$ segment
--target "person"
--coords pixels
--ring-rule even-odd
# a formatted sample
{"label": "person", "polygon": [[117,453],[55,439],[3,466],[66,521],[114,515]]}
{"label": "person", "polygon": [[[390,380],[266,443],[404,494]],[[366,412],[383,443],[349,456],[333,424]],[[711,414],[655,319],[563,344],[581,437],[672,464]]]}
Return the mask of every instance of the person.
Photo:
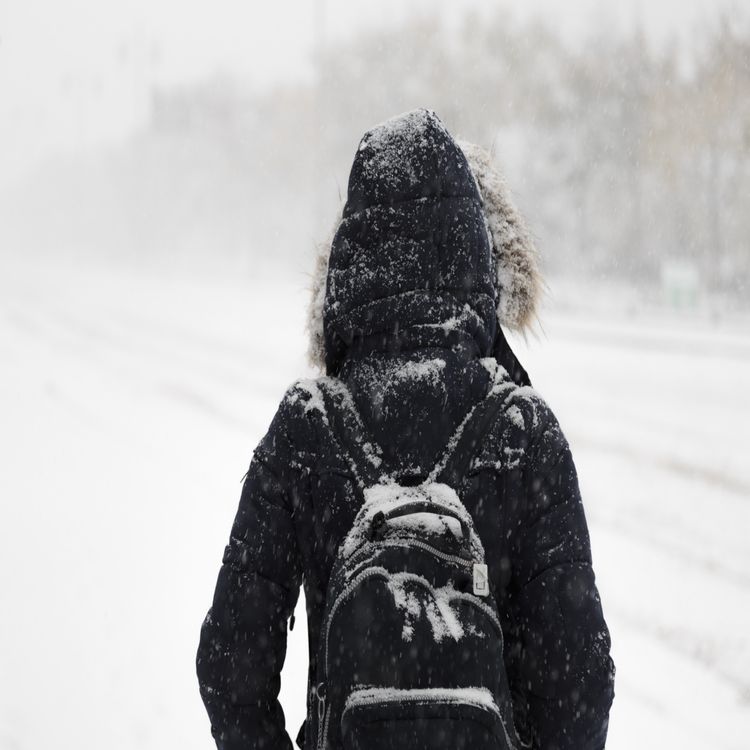
{"label": "person", "polygon": [[[311,361],[325,372],[318,378],[296,380],[286,391],[269,428],[252,456],[218,577],[213,602],[201,629],[197,666],[200,690],[219,750],[292,748],[278,696],[287,635],[300,589],[304,585],[309,642],[308,719],[314,709],[315,661],[328,580],[335,555],[363,500],[354,477],[328,425],[322,382],[346,390],[360,416],[383,471],[399,482],[422,474],[435,464],[451,436],[500,371],[510,384],[509,395],[480,444],[459,493],[482,540],[504,634],[504,655],[517,733],[523,746],[543,750],[599,750],[605,743],[615,682],[609,635],[593,573],[588,530],[572,455],[560,425],[508,345],[503,328],[525,330],[535,318],[541,286],[534,246],[503,182],[484,149],[454,140],[434,111],[420,109],[395,117],[369,130],[359,143],[350,173],[347,199],[331,240],[322,245],[313,282],[309,321]],[[315,744],[304,722],[297,735],[297,744],[307,750]]]}

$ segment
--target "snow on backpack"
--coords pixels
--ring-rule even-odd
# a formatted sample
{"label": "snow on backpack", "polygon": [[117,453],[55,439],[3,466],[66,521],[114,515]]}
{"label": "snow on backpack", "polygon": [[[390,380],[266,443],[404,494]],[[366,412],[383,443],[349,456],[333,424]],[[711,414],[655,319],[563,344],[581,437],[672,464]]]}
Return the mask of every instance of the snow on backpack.
{"label": "snow on backpack", "polygon": [[339,379],[324,378],[319,381],[328,426],[346,454],[358,484],[364,492],[364,502],[336,554],[328,584],[317,657],[316,709],[305,750],[420,750],[433,749],[514,750],[520,745],[513,723],[511,699],[504,666],[502,630],[481,543],[470,515],[455,491],[508,391],[508,380],[493,383],[486,397],[467,415],[447,445],[439,462],[422,482],[400,480],[379,473],[380,449],[363,435],[363,425],[348,390]]}

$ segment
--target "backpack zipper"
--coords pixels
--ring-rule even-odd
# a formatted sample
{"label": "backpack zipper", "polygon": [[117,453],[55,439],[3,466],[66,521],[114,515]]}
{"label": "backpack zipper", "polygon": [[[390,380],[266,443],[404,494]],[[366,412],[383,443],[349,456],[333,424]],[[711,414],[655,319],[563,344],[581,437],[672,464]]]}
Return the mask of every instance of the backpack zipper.
{"label": "backpack zipper", "polygon": [[461,565],[468,568],[474,564],[474,560],[446,553],[424,542],[417,540],[410,540],[403,542],[395,540],[385,540],[379,543],[383,546],[413,546],[418,547],[427,551],[439,558]]}
{"label": "backpack zipper", "polygon": [[[361,546],[357,552],[353,553],[350,559],[352,564],[358,556],[364,557],[369,553],[383,546],[392,546],[401,547],[414,546],[424,550],[439,558],[466,568],[472,568],[475,561],[472,559],[454,555],[444,552],[433,546],[421,541],[414,539],[405,540],[403,539],[388,539],[375,542],[368,542]],[[355,570],[358,563],[353,565]]]}
{"label": "backpack zipper", "polygon": [[[390,571],[382,567],[367,568],[352,580],[336,599],[332,605],[326,622],[324,652],[323,656],[324,680],[318,683],[316,690],[316,696],[318,700],[318,733],[317,746],[318,750],[323,750],[327,740],[328,728],[330,716],[330,704],[326,705],[325,687],[328,679],[328,649],[331,624],[339,604],[364,580],[372,576],[378,576],[387,580]],[[495,624],[500,634],[501,644],[501,651],[504,650],[504,643],[502,627],[496,614],[489,605],[477,599],[474,595],[457,592],[455,598],[466,599],[484,612]],[[447,555],[427,545],[423,546],[441,555]],[[455,558],[466,563],[466,558]],[[473,564],[473,560],[467,563]]]}
{"label": "backpack zipper", "polygon": [[[325,633],[324,668],[324,674],[326,682],[328,675],[328,646],[331,624],[337,609],[341,601],[350,595],[353,590],[365,579],[374,575],[380,576],[387,580],[390,575],[389,570],[379,566],[366,569],[351,581],[335,600],[331,608],[327,619]],[[502,647],[504,648],[504,643],[502,637],[502,626],[496,614],[491,607],[472,594],[456,591],[455,598],[466,599],[484,612],[495,624],[500,634]],[[418,579],[422,577],[415,574]]]}
{"label": "backpack zipper", "polygon": [[318,746],[319,750],[325,750],[327,743],[328,730],[329,726],[330,712],[330,704],[325,710],[323,724],[322,734],[319,740],[319,744]]}
{"label": "backpack zipper", "polygon": [[[330,704],[326,705],[325,687],[328,679],[328,648],[330,628],[333,617],[341,601],[352,592],[361,581],[373,575],[383,575],[385,568],[371,568],[366,570],[357,577],[341,592],[332,605],[326,624],[323,660],[324,680],[319,683],[316,688],[316,695],[318,699],[318,725],[317,750],[324,750],[327,741],[328,727],[330,715]],[[321,685],[323,689],[321,696]]]}
{"label": "backpack zipper", "polygon": [[511,739],[503,717],[489,690],[485,688],[489,696],[489,700],[485,699],[473,702],[460,695],[466,688],[447,688],[442,691],[438,689],[359,688],[351,692],[342,712],[342,718],[349,710],[358,706],[408,702],[465,703],[490,712],[498,718],[502,727],[509,748],[513,749],[517,746]]}

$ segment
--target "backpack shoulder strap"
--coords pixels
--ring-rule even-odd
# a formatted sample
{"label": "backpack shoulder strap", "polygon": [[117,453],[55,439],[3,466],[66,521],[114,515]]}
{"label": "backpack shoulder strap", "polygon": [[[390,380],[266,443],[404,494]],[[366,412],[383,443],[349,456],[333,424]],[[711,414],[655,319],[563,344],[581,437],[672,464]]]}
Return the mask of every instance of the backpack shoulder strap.
{"label": "backpack shoulder strap", "polygon": [[325,407],[325,421],[342,450],[344,458],[349,464],[359,486],[363,488],[378,483],[382,473],[379,469],[382,462],[382,450],[378,444],[367,436],[365,425],[349,390],[341,380],[327,376],[318,380],[318,384]]}
{"label": "backpack shoulder strap", "polygon": [[428,477],[430,481],[443,482],[456,488],[467,472],[472,459],[483,442],[486,435],[514,387],[512,381],[501,378],[491,380],[489,391],[482,400],[475,404],[457,428],[438,462]]}
{"label": "backpack shoulder strap", "polygon": [[[376,484],[381,480],[383,473],[381,468],[383,452],[380,446],[367,435],[365,425],[349,390],[343,382],[337,378],[326,376],[317,381],[325,407],[325,420],[361,488]],[[468,470],[470,462],[503,405],[515,386],[503,368],[499,368],[490,380],[488,391],[484,398],[475,404],[459,425],[444,449],[440,459],[425,480],[444,482],[454,487],[458,485]]]}

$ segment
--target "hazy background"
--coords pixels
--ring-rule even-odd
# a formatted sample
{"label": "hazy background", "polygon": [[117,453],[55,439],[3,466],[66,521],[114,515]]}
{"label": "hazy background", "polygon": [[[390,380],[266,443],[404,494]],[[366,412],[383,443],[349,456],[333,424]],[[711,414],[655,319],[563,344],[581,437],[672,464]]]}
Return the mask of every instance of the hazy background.
{"label": "hazy background", "polygon": [[[420,105],[434,109],[454,134],[490,148],[536,238],[549,288],[537,333],[512,343],[572,442],[591,530],[594,559],[618,671],[608,748],[745,748],[750,727],[750,437],[750,309],[750,8],[718,0],[462,2],[306,2],[46,0],[0,1],[0,607],[0,748],[211,747],[193,665],[200,624],[208,606],[249,458],[290,381],[308,373],[304,321],[314,244],[326,236],[345,192],[349,166],[362,133],[378,121]],[[282,699],[293,737],[304,715],[306,632],[302,599],[283,677]]]}
{"label": "hazy background", "polygon": [[740,308],[750,265],[750,170],[750,16],[723,2],[585,3],[462,3],[348,3],[338,2],[249,4],[224,0],[210,5],[172,2],[112,3],[91,0],[60,4],[29,0],[4,11],[0,52],[0,235],[3,253],[148,263],[175,269],[220,265],[249,273],[268,265],[281,266],[285,275],[307,268],[310,244],[328,229],[339,195],[345,195],[348,170],[356,143],[366,128],[393,114],[424,104],[436,110],[453,132],[492,148],[537,236],[548,273],[628,285],[648,300],[692,308],[704,303],[720,314]]}

